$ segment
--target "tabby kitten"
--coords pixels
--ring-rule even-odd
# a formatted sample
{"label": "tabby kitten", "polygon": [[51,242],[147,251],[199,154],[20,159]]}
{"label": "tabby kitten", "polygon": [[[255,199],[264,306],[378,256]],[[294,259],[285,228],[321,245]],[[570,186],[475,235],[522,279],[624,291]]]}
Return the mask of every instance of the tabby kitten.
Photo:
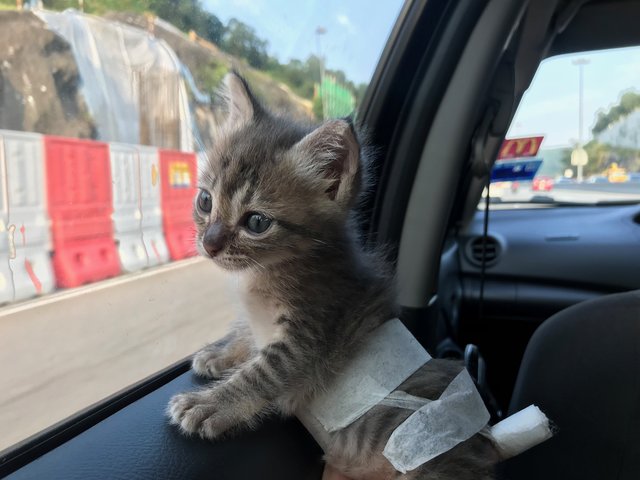
{"label": "tabby kitten", "polygon": [[[289,416],[304,405],[338,373],[367,334],[397,314],[390,268],[375,255],[361,250],[352,223],[352,211],[364,183],[363,152],[353,125],[344,120],[331,120],[316,128],[297,124],[269,113],[259,104],[240,75],[230,73],[225,79],[229,115],[202,175],[194,207],[199,252],[222,268],[238,274],[244,315],[227,336],[196,354],[192,366],[197,374],[219,380],[199,391],[178,394],[171,399],[168,412],[172,422],[186,433],[213,439],[257,424],[261,416],[275,411]],[[479,434],[404,476],[396,471],[381,453],[391,432],[413,412],[397,407],[377,406],[347,428],[331,434],[325,460],[351,479],[467,479],[491,478],[490,466],[498,460],[498,453],[489,439]],[[398,388],[411,394],[435,400],[462,368],[442,360],[431,360]]]}

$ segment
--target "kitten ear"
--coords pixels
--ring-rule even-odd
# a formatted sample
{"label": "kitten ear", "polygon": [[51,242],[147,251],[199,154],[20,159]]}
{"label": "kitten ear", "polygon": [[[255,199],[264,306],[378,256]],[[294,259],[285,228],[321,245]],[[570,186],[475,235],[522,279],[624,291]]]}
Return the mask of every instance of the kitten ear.
{"label": "kitten ear", "polygon": [[341,119],[328,121],[307,135],[293,147],[293,155],[297,168],[302,174],[315,177],[315,179],[321,181],[328,197],[345,207],[349,207],[359,192],[361,179],[360,158],[360,146],[351,123]]}
{"label": "kitten ear", "polygon": [[228,115],[223,128],[226,129],[233,129],[250,122],[260,109],[260,105],[253,95],[246,81],[235,71],[231,71],[224,76],[222,83],[222,88],[220,93],[224,100],[228,111]]}

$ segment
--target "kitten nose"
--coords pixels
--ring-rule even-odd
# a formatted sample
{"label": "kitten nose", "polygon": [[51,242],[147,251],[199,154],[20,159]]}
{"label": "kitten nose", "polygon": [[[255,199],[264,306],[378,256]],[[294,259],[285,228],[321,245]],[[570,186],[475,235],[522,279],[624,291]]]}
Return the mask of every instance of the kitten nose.
{"label": "kitten nose", "polygon": [[208,227],[203,238],[203,247],[211,257],[215,257],[225,246],[227,239],[227,233],[224,226],[221,222],[217,221]]}

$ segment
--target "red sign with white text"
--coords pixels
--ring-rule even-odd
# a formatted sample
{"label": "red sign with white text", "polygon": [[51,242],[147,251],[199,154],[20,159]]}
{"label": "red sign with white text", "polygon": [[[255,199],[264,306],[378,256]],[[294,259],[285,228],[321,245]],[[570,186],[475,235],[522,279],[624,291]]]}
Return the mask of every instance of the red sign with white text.
{"label": "red sign with white text", "polygon": [[497,160],[527,157],[535,157],[537,154],[544,137],[542,136],[537,136],[533,137],[529,137],[509,139],[505,139],[500,149]]}

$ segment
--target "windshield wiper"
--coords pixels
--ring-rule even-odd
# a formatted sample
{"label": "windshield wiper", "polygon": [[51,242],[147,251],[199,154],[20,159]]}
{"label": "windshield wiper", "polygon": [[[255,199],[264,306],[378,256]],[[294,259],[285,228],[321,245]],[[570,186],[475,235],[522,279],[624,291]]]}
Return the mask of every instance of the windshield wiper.
{"label": "windshield wiper", "polygon": [[640,203],[640,197],[634,199],[626,199],[606,200],[602,200],[595,202],[595,206],[617,206],[634,205]]}
{"label": "windshield wiper", "polygon": [[490,201],[490,205],[498,206],[503,205],[509,205],[518,204],[525,205],[529,204],[538,205],[561,206],[574,206],[595,205],[595,203],[573,202],[555,200],[553,197],[538,195],[529,199],[515,200],[504,200],[497,198],[492,198]]}

